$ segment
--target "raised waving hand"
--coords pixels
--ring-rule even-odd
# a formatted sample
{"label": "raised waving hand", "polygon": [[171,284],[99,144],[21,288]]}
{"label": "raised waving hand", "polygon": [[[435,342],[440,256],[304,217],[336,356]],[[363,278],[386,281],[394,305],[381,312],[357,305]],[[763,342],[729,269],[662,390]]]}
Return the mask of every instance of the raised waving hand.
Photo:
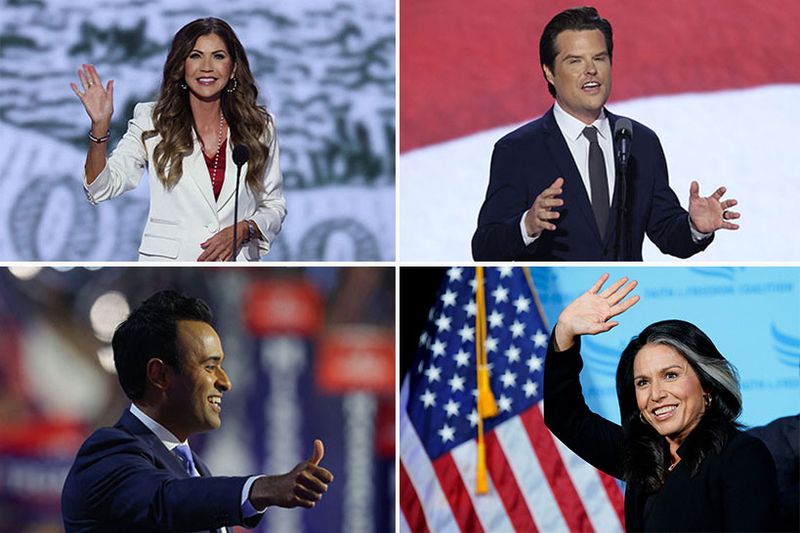
{"label": "raised waving hand", "polygon": [[83,90],[83,93],[74,82],[70,84],[73,91],[79,98],[92,122],[92,133],[98,137],[106,134],[110,125],[113,112],[113,80],[109,80],[105,88],[97,71],[93,65],[84,64],[78,73]]}
{"label": "raised waving hand", "polygon": [[556,351],[563,351],[573,346],[576,337],[585,334],[593,335],[608,331],[619,324],[611,318],[624,312],[639,301],[639,296],[635,295],[625,299],[637,284],[636,280],[628,282],[628,277],[623,277],[605,289],[601,291],[602,287],[609,277],[607,273],[602,275],[592,287],[568,305],[559,316],[555,331]]}

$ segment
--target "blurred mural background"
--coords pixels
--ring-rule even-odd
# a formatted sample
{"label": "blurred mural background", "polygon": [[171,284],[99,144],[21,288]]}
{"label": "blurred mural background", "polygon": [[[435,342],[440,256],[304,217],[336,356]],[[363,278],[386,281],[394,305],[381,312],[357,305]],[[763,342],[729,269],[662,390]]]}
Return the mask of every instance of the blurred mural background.
{"label": "blurred mural background", "polygon": [[288,216],[267,260],[390,260],[394,258],[395,76],[395,17],[393,0],[328,1],[180,0],[109,0],[87,3],[59,0],[2,0],[0,6],[0,162],[5,170],[0,177],[0,260],[135,260],[148,206],[147,178],[134,191],[94,208],[87,203],[81,185],[89,119],[70,87],[82,62],[95,64],[104,82],[114,78],[115,109],[110,150],[124,133],[136,102],[155,101],[168,48],[177,29],[198,17],[217,16],[229,22],[243,43],[260,91],[259,99],[276,118]]}
{"label": "blurred mural background", "polygon": [[393,530],[395,521],[394,500],[395,373],[394,354],[394,268],[158,268],[115,268],[63,270],[14,267],[0,270],[0,512],[0,531],[42,532],[62,531],[59,492],[79,445],[96,427],[113,425],[129,404],[117,381],[109,342],[114,329],[133,307],[155,292],[169,287],[206,300],[214,311],[214,325],[220,335],[233,388],[225,400],[221,429],[191,438],[191,444],[216,475],[244,475],[256,473],[284,473],[309,456],[314,437],[324,440],[326,449],[322,463],[337,477],[323,501],[313,510],[269,510],[258,531],[317,531],[374,533]]}

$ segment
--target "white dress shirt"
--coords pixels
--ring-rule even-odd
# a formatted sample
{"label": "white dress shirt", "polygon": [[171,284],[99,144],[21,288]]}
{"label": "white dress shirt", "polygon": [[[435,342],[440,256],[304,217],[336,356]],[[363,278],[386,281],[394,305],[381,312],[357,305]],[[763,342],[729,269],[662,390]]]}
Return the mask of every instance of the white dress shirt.
{"label": "white dress shirt", "polygon": [[[155,434],[166,448],[171,452],[177,446],[182,444],[189,447],[188,441],[180,442],[177,437],[164,427],[145,413],[134,404],[131,403],[130,412],[146,426],[151,432]],[[246,482],[242,489],[241,502],[242,514],[243,518],[249,518],[258,514],[263,514],[267,509],[259,510],[255,508],[249,499],[249,493],[253,483],[261,476],[252,476]],[[200,474],[193,464],[194,474],[200,478]],[[221,532],[224,530],[217,530]]]}

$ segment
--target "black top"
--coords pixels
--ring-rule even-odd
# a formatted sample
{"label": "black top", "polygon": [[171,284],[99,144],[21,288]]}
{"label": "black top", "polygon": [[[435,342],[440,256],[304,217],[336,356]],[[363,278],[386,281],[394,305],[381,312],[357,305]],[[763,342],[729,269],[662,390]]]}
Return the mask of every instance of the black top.
{"label": "black top", "polygon": [[[690,476],[688,461],[680,461],[658,492],[649,494],[641,484],[629,481],[625,495],[625,518],[627,531],[768,531],[774,529],[778,511],[775,467],[771,454],[761,441],[737,430],[733,430],[720,454],[709,453],[695,476]],[[547,427],[576,454],[597,468],[617,478],[622,478],[623,428],[592,412],[584,402],[579,377],[583,364],[580,355],[580,341],[564,352],[555,352],[552,339],[546,356],[544,380],[544,416]],[[679,456],[686,443],[677,450]]]}

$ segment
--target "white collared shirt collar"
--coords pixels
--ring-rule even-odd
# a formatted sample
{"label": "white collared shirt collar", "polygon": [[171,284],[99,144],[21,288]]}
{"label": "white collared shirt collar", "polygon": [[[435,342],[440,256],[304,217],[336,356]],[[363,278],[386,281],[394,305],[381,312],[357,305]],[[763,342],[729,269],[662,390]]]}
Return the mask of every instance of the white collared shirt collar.
{"label": "white collared shirt collar", "polygon": [[[558,126],[565,137],[571,141],[575,141],[583,134],[583,130],[587,127],[587,124],[567,113],[556,101],[554,104],[554,116]],[[605,138],[610,132],[610,124],[603,108],[601,110],[600,115],[591,125],[595,126],[601,137]]]}
{"label": "white collared shirt collar", "polygon": [[188,446],[188,441],[181,442],[177,437],[164,427],[145,413],[134,404],[132,403],[129,411],[140,420],[150,431],[154,433],[169,451],[171,451],[177,446],[181,444]]}

